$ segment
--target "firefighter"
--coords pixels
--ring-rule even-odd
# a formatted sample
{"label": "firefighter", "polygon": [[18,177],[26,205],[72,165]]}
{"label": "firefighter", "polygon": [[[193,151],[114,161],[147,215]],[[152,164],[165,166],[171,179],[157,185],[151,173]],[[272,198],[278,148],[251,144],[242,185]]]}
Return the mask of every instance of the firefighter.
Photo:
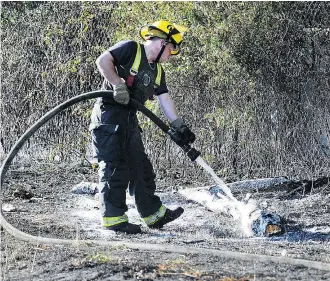
{"label": "firefighter", "polygon": [[129,223],[128,218],[125,213],[128,209],[126,203],[126,191],[128,187],[130,194],[134,196],[136,207],[141,217],[148,227],[160,229],[166,224],[180,217],[184,210],[180,206],[174,210],[166,208],[162,203],[159,197],[155,195],[156,186],[155,181],[155,174],[151,163],[145,151],[141,136],[141,132],[135,110],[127,105],[131,97],[143,104],[149,99],[156,96],[164,113],[170,121],[170,127],[177,131],[182,138],[183,142],[192,143],[195,139],[195,135],[179,116],[166,84],[165,74],[161,64],[167,61],[172,55],[176,55],[180,52],[180,48],[186,28],[161,20],[141,28],[140,35],[144,41],[143,45],[131,40],[121,41],[111,47],[99,56],[96,61],[98,69],[104,78],[103,89],[108,90],[113,89],[113,98],[98,98],[93,109],[90,128],[92,136],[93,149],[99,162],[99,183],[100,207],[102,218],[102,227],[117,232],[132,234],[141,233],[140,225]]}

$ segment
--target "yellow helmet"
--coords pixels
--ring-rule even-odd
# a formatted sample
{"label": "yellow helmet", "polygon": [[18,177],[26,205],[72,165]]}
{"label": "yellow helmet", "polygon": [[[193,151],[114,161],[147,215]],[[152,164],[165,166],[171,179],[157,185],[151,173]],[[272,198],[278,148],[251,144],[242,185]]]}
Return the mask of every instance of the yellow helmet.
{"label": "yellow helmet", "polygon": [[171,54],[174,55],[178,54],[180,51],[180,46],[183,40],[183,33],[188,30],[188,28],[180,25],[169,23],[171,22],[161,20],[157,21],[152,24],[143,26],[140,30],[140,35],[144,40],[148,40],[155,37],[164,39],[168,42],[173,44],[175,48],[175,50],[171,51]]}

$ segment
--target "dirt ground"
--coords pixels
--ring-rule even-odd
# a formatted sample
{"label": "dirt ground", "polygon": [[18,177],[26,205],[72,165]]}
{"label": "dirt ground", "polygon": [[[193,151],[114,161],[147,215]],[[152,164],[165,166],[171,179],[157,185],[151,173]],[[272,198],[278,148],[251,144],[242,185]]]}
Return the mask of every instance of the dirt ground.
{"label": "dirt ground", "polygon": [[[37,163],[22,167],[13,165],[7,173],[2,194],[5,217],[12,225],[29,234],[53,238],[118,241],[205,248],[317,261],[330,264],[330,187],[329,183],[307,189],[289,186],[256,192],[252,192],[252,196],[259,204],[283,217],[286,221],[286,232],[283,236],[267,238],[245,237],[238,222],[224,214],[216,214],[208,210],[203,206],[185,198],[178,193],[178,189],[207,185],[213,182],[204,179],[190,186],[184,185],[184,180],[176,179],[171,182],[158,179],[159,195],[167,207],[172,208],[182,206],[186,211],[179,219],[167,225],[161,230],[149,230],[140,220],[133,203],[129,201],[129,216],[132,221],[141,224],[144,233],[136,235],[115,234],[110,231],[101,230],[97,198],[92,195],[78,195],[71,192],[73,186],[82,181],[97,182],[97,173],[89,167],[56,163],[41,164]],[[276,262],[234,259],[223,256],[216,256],[203,253],[197,254],[162,252],[132,249],[122,246],[115,247],[95,246],[73,246],[40,244],[36,245],[18,240],[1,227],[1,280],[173,280],[215,280],[219,281],[248,280],[330,280],[330,272],[284,262]],[[245,192],[234,192],[235,197],[241,199],[245,197]]]}

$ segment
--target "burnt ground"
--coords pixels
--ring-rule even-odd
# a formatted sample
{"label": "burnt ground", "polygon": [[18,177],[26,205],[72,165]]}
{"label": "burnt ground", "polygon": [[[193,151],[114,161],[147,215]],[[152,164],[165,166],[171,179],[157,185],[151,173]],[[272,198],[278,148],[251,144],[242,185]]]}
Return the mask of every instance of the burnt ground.
{"label": "burnt ground", "polygon": [[[322,181],[310,188],[302,182],[252,193],[252,197],[267,210],[275,212],[286,220],[286,235],[268,238],[244,237],[239,223],[226,214],[216,214],[207,210],[204,206],[188,200],[178,193],[177,189],[209,185],[213,183],[204,179],[189,186],[179,179],[171,181],[158,179],[159,191],[158,195],[163,199],[164,204],[170,208],[182,206],[186,212],[177,220],[165,226],[163,230],[150,230],[141,223],[144,233],[131,236],[100,230],[97,198],[91,195],[78,195],[71,193],[72,186],[82,181],[97,182],[97,173],[87,166],[52,163],[42,164],[36,163],[21,167],[11,167],[6,176],[2,197],[6,207],[5,216],[12,225],[29,234],[53,238],[119,241],[216,249],[300,259],[330,263],[330,186],[328,181]],[[75,246],[43,244],[36,245],[18,240],[1,228],[1,280],[149,280],[298,280],[330,280],[330,272],[287,263],[235,259],[204,254],[183,254],[130,249],[125,247],[86,246]],[[133,222],[140,222],[134,204],[129,202],[129,215]],[[244,198],[246,191],[233,193],[239,199]]]}

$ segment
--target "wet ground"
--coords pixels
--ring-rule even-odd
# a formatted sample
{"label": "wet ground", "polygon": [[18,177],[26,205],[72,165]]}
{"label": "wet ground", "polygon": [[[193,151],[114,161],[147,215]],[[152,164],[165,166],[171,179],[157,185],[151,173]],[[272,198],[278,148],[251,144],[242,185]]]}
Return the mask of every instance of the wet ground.
{"label": "wet ground", "polygon": [[[129,200],[129,216],[131,221],[142,224],[143,233],[129,236],[101,230],[97,196],[89,195],[78,195],[70,192],[74,184],[84,181],[97,182],[97,173],[90,168],[77,165],[69,166],[62,164],[50,163],[19,167],[12,167],[7,174],[2,195],[6,210],[4,214],[8,221],[17,228],[27,233],[52,238],[119,241],[182,247],[202,248],[316,261],[330,264],[330,185],[326,183],[306,191],[296,186],[282,186],[282,188],[257,191],[251,192],[258,205],[283,217],[286,222],[286,233],[278,237],[265,238],[245,237],[239,222],[232,219],[230,215],[211,212],[204,206],[186,198],[179,193],[177,189],[188,188],[210,184],[210,182],[199,182],[192,186],[184,186],[177,180],[170,182],[159,181],[159,195],[167,207],[172,208],[182,206],[185,210],[184,214],[177,220],[165,226],[163,230],[149,230],[140,220],[133,203]],[[114,247],[85,245],[75,246],[44,244],[36,245],[20,241],[1,228],[1,280],[218,280],[330,280],[330,271],[316,269],[300,265],[293,265],[288,262],[273,262],[266,260],[255,259],[245,260],[207,254],[201,250],[199,254],[175,253],[160,251],[148,251],[119,246]],[[240,200],[245,197],[246,191],[235,190],[234,196]]]}

